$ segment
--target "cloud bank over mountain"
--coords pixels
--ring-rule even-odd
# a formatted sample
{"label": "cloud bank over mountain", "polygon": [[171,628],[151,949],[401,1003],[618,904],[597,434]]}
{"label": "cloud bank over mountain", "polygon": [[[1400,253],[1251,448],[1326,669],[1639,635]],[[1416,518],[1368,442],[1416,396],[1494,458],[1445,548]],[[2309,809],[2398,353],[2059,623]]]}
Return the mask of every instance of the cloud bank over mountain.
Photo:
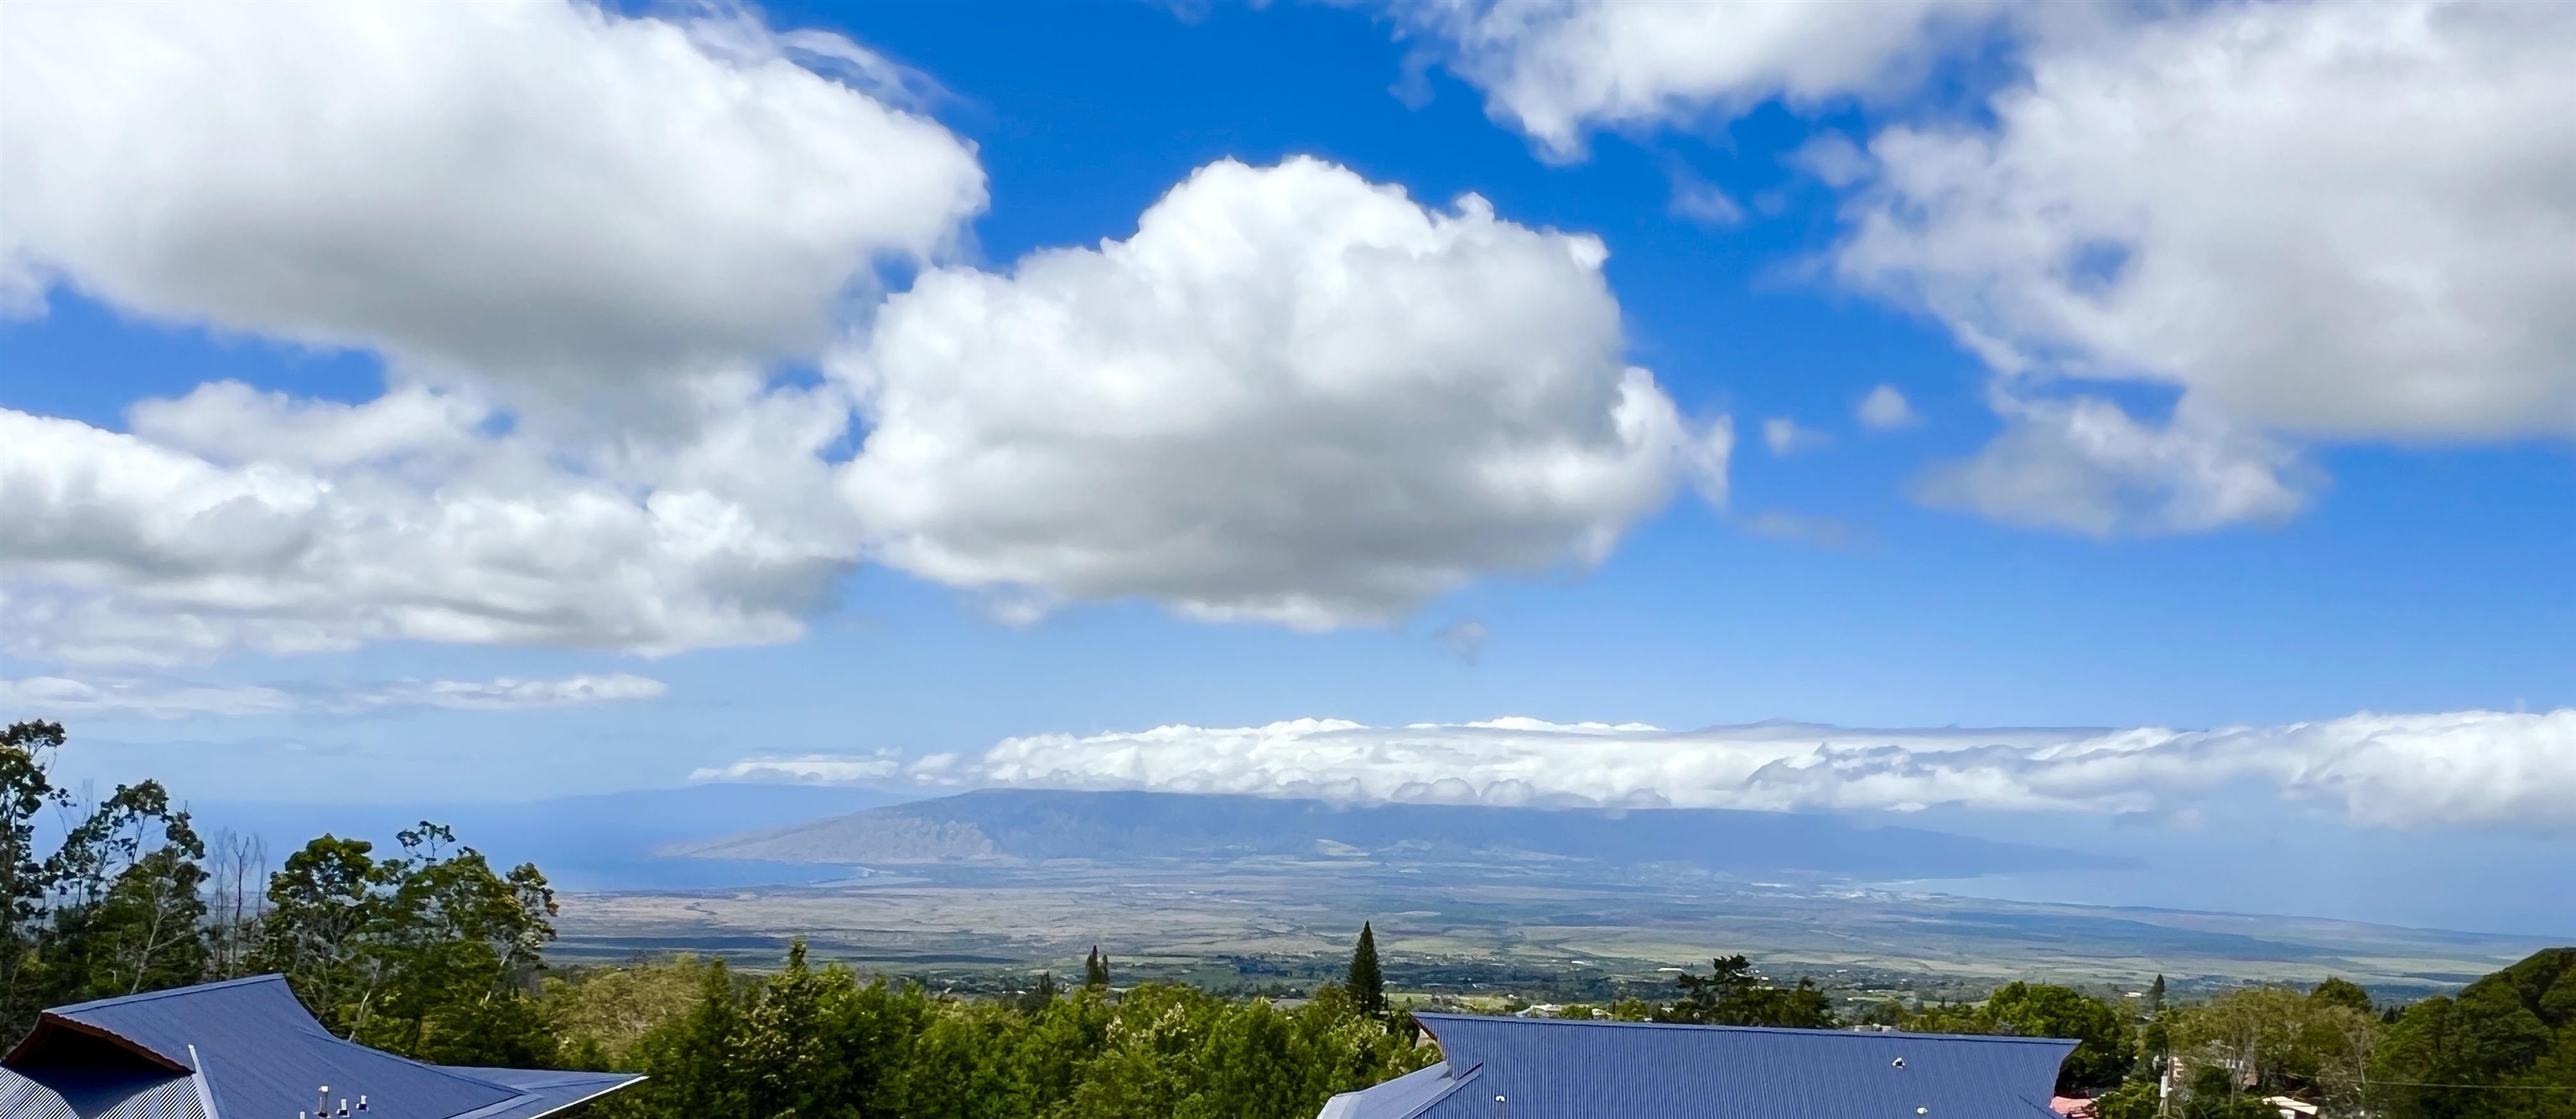
{"label": "cloud bank over mountain", "polygon": [[2315,722],[2197,731],[2162,729],[1852,729],[1782,722],[1675,732],[1641,724],[1560,724],[1525,718],[1387,727],[1313,718],[1238,729],[1177,726],[1086,736],[1051,734],[1009,738],[979,755],[753,758],[697,771],[695,780],[875,783],[1229,793],[1351,801],[1913,812],[1938,807],[2007,812],[2153,813],[2181,811],[2210,796],[2250,788],[2292,803],[2324,808],[2363,826],[2393,828],[2493,827],[2548,830],[2576,827],[2576,708],[2543,713],[2362,714]]}

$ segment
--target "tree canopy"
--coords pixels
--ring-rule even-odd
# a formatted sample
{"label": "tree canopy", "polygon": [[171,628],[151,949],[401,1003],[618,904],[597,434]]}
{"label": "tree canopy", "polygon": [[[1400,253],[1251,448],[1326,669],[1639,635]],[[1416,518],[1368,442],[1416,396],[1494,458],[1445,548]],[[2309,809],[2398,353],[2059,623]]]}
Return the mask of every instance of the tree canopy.
{"label": "tree canopy", "polygon": [[1721,1025],[1830,1029],[1840,1024],[1826,995],[1807,978],[1788,988],[1777,987],[1760,978],[1747,957],[1740,954],[1712,960],[1711,973],[1705,977],[1686,972],[1675,978],[1680,996],[1655,1016],[1660,1021]]}
{"label": "tree canopy", "polygon": [[[720,1115],[926,1119],[1094,1119],[1148,1115],[1192,1119],[1310,1119],[1331,1094],[1365,1087],[1437,1060],[1437,1051],[1410,1046],[1340,987],[1328,986],[1301,1008],[1280,1011],[1265,1000],[1227,1000],[1188,987],[1147,983],[1116,997],[1088,986],[1042,1003],[939,998],[918,985],[862,979],[840,966],[814,967],[800,941],[778,973],[744,983],[720,962],[640,965],[618,973],[664,969],[696,979],[699,993],[689,1009],[636,1039],[618,1064],[652,1078],[599,1106],[602,1119],[679,1119]],[[586,981],[564,995],[572,1006],[588,1000]]]}
{"label": "tree canopy", "polygon": [[2435,996],[2408,1007],[2388,1029],[2386,1039],[2370,1062],[2370,1077],[2379,1084],[2389,1116],[2409,1119],[2576,1119],[2576,948],[2547,949],[2469,985],[2454,997]]}

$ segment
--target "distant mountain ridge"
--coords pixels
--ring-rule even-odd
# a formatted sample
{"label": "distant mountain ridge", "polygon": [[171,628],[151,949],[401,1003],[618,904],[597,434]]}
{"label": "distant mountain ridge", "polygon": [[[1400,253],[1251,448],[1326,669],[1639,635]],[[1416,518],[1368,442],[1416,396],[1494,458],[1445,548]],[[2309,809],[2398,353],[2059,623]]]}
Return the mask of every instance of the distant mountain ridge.
{"label": "distant mountain ridge", "polygon": [[775,784],[713,784],[574,796],[520,802],[367,804],[215,801],[188,804],[200,834],[234,833],[263,839],[273,861],[325,833],[390,845],[398,831],[425,819],[454,827],[459,842],[475,847],[503,866],[536,861],[557,887],[579,891],[801,881],[812,876],[793,867],[761,868],[657,857],[657,848],[736,834],[780,821],[849,812],[900,801],[901,795],[846,787]]}
{"label": "distant mountain ridge", "polygon": [[698,858],[859,865],[1192,859],[1372,857],[1410,861],[1575,860],[1622,865],[1671,863],[1731,874],[1782,872],[1872,879],[1955,878],[2028,871],[2114,868],[2124,864],[2101,856],[1910,828],[1873,828],[1829,815],[1698,809],[1554,809],[1428,804],[1351,805],[1239,795],[994,789],[884,807],[712,840],[672,845],[662,853]]}

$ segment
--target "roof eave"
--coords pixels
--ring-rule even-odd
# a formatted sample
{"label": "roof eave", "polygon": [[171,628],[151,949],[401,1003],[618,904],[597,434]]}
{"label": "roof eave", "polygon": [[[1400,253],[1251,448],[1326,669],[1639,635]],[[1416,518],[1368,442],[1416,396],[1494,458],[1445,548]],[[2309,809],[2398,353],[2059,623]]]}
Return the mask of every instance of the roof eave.
{"label": "roof eave", "polygon": [[51,1010],[41,1013],[37,1026],[0,1060],[0,1067],[21,1068],[23,1061],[38,1051],[58,1033],[73,1033],[105,1041],[140,1059],[153,1068],[175,1075],[190,1075],[196,1070],[166,1055],[107,1029],[58,1014]]}

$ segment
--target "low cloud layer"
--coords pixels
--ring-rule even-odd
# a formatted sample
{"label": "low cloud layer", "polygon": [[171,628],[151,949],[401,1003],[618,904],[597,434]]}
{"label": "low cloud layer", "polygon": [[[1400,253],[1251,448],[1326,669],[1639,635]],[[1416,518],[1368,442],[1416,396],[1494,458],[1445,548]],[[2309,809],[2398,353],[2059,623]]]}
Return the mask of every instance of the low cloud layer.
{"label": "low cloud layer", "polygon": [[695,773],[698,780],[904,782],[940,787],[1006,786],[1247,794],[1367,802],[1402,801],[1573,806],[1704,807],[1759,810],[1916,811],[1939,807],[2018,812],[2147,813],[2181,811],[2224,791],[2252,788],[2298,804],[2325,806],[2364,826],[2402,828],[2477,826],[2548,830],[2576,826],[2576,708],[2544,713],[2365,714],[2286,726],[2192,731],[2138,729],[1864,730],[1785,722],[1673,732],[1642,724],[1559,724],[1530,719],[1385,727],[1313,718],[1246,728],[1167,727],[1091,736],[1052,734],[1006,739],[981,755],[935,755],[905,764],[889,756],[756,758]]}
{"label": "low cloud layer", "polygon": [[636,675],[618,673],[549,679],[498,678],[487,681],[408,680],[360,686],[298,685],[196,685],[163,680],[79,680],[51,675],[0,680],[0,709],[15,717],[55,719],[89,714],[125,714],[150,718],[322,714],[341,715],[409,708],[430,708],[475,711],[518,711],[646,700],[660,697],[667,689],[661,681]]}

